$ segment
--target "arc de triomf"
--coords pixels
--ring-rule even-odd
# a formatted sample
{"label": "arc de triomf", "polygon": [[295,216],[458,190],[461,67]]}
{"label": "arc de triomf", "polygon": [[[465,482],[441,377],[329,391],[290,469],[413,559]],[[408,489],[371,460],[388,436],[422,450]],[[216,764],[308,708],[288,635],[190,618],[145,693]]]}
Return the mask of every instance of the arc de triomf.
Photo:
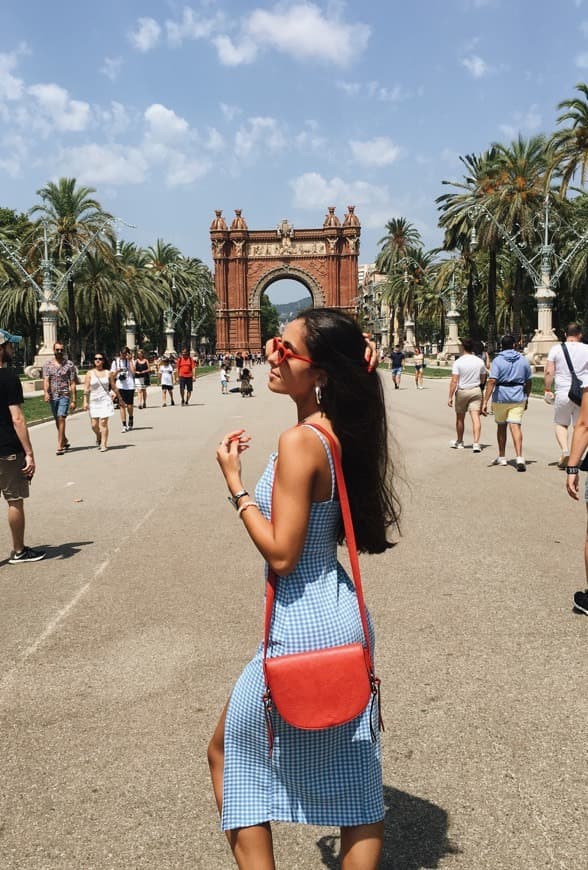
{"label": "arc de triomf", "polygon": [[217,300],[217,351],[224,353],[248,350],[255,352],[261,351],[260,306],[261,295],[276,281],[285,278],[296,280],[303,284],[310,293],[314,307],[338,307],[353,313],[358,289],[358,267],[360,223],[353,206],[349,206],[342,223],[330,206],[322,227],[314,229],[296,229],[285,219],[273,230],[250,230],[240,209],[235,210],[235,216],[229,229],[220,209],[216,211],[210,230],[214,263],[214,277]]}

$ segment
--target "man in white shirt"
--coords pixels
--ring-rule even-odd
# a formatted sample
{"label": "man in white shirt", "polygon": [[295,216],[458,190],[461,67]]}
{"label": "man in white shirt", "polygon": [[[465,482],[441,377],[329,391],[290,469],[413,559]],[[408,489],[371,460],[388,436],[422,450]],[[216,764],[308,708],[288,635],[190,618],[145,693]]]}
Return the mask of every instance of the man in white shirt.
{"label": "man in white shirt", "polygon": [[[569,457],[568,434],[570,427],[576,426],[580,407],[569,399],[568,394],[572,381],[570,370],[561,343],[551,347],[545,366],[544,377],[545,400],[551,404],[555,399],[554,410],[555,436],[562,454],[558,463],[559,468],[563,469],[567,467]],[[571,365],[584,387],[588,387],[588,346],[582,342],[582,334],[580,326],[576,323],[570,323],[566,329],[565,346],[569,354]],[[555,379],[555,393],[551,390]]]}
{"label": "man in white shirt", "polygon": [[487,373],[483,360],[474,354],[475,342],[470,337],[462,340],[463,355],[454,361],[449,389],[448,405],[452,408],[455,395],[456,431],[456,440],[450,441],[450,446],[454,449],[464,449],[463,439],[464,433],[466,412],[470,413],[473,431],[473,453],[480,453],[481,418],[482,394],[481,388],[485,384]]}

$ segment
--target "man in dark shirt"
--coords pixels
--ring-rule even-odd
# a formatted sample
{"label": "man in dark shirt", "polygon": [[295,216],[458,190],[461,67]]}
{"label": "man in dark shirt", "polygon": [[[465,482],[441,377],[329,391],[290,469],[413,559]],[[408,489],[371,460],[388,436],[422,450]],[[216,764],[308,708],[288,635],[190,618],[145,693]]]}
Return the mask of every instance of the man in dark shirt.
{"label": "man in dark shirt", "polygon": [[8,523],[12,537],[13,549],[9,559],[10,564],[17,564],[39,561],[45,557],[45,553],[26,547],[24,543],[25,519],[23,500],[29,496],[30,482],[35,472],[35,460],[22,407],[23,399],[22,387],[14,369],[5,367],[11,362],[11,344],[21,341],[21,337],[12,335],[0,328],[0,489],[8,505]]}
{"label": "man in dark shirt", "polygon": [[399,389],[401,375],[405,365],[405,356],[398,345],[396,345],[391,353],[390,352],[391,367],[395,389]]}

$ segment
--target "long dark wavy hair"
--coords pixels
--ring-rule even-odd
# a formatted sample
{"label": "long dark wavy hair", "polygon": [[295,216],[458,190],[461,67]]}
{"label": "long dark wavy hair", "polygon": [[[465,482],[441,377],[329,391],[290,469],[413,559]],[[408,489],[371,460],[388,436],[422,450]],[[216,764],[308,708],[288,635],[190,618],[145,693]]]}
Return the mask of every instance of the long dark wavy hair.
{"label": "long dark wavy hair", "polygon": [[[343,469],[348,492],[358,551],[379,554],[395,544],[387,540],[388,527],[395,526],[399,530],[400,505],[393,484],[392,465],[389,455],[388,433],[382,384],[376,371],[370,372],[364,358],[366,349],[365,339],[357,322],[349,315],[337,309],[317,308],[301,312],[298,319],[303,320],[306,330],[306,343],[314,364],[327,374],[326,384],[321,389],[321,409],[329,419],[341,444]],[[339,542],[344,540],[344,532],[341,526]]]}

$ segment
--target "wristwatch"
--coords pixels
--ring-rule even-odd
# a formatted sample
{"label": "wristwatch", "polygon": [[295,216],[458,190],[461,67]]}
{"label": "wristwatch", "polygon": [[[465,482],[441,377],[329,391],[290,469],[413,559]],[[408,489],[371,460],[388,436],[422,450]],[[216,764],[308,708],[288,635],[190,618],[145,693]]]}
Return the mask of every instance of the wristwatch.
{"label": "wristwatch", "polygon": [[228,495],[228,499],[232,504],[236,511],[238,509],[238,503],[240,499],[244,496],[249,495],[248,491],[243,489],[238,492],[234,495]]}
{"label": "wristwatch", "polygon": [[574,475],[578,474],[580,469],[579,466],[572,466],[568,465],[566,468],[566,473],[569,475]]}

